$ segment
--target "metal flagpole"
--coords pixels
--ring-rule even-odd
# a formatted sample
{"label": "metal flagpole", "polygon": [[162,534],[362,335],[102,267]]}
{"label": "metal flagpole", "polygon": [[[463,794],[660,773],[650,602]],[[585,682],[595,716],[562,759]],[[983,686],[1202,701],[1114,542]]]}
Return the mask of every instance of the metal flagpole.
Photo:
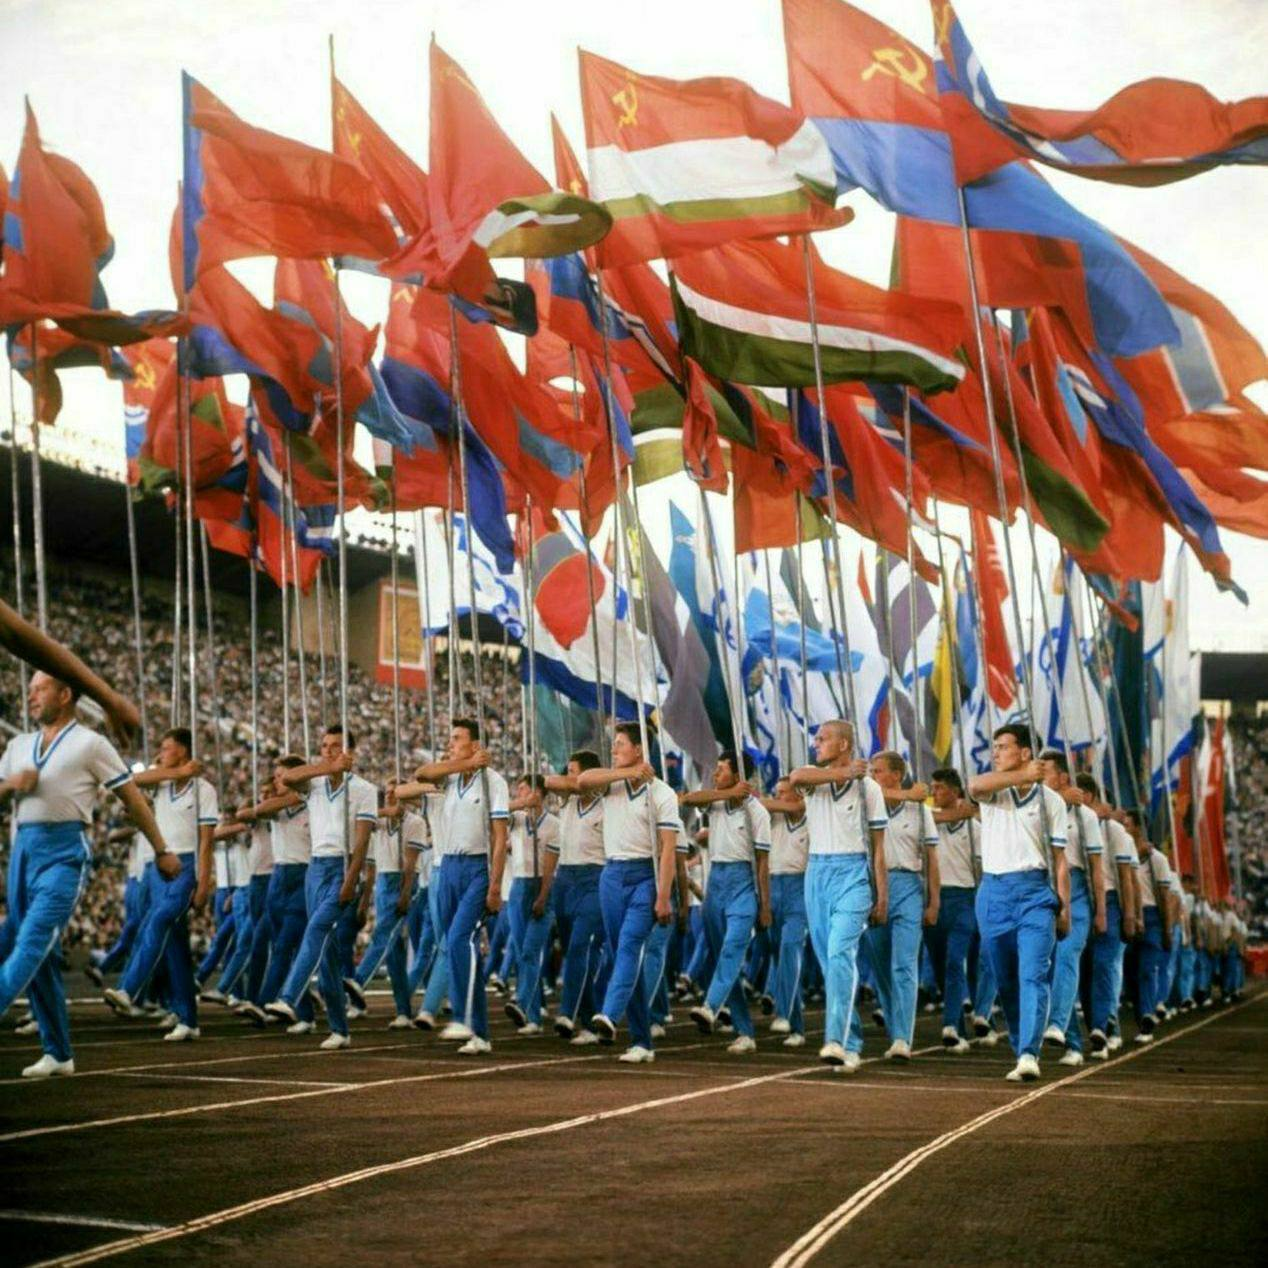
{"label": "metal flagpole", "polygon": [[[503,767],[509,769],[510,750],[510,733],[509,722],[511,714],[509,631],[505,622],[502,626],[502,653],[500,671],[499,698],[503,721],[503,728],[499,740],[499,756]],[[527,727],[524,688],[521,681],[518,692],[521,718],[520,753],[521,764],[527,766]]]}
{"label": "metal flagpole", "polygon": [[[284,750],[291,752],[292,727],[290,685],[290,664],[291,642],[289,580],[289,553],[284,542],[280,554],[280,577],[282,656],[281,662]],[[287,535],[287,515],[285,493],[283,488],[282,521],[283,538]],[[305,743],[305,759],[310,755]]]}
{"label": "metal flagpole", "polygon": [[316,618],[318,630],[319,676],[320,698],[320,717],[323,727],[329,715],[328,696],[326,635],[327,629],[323,589],[326,583],[327,560],[323,557],[318,560],[314,581],[316,601]]}
{"label": "metal flagpole", "polygon": [[[466,457],[465,420],[462,402],[461,372],[456,309],[451,301],[449,309],[451,365],[451,392],[457,426],[458,442],[458,471],[464,507],[468,588],[473,656],[473,677],[476,701],[477,723],[480,733],[480,745],[486,745],[481,657],[478,642],[478,625],[473,534],[470,519],[470,496]],[[485,827],[485,837],[491,868],[493,841],[488,772],[487,767],[480,768]]]}
{"label": "metal flagpole", "polygon": [[[1085,614],[1090,622],[1088,635],[1095,666],[1091,675],[1101,703],[1107,729],[1106,746],[1110,776],[1110,785],[1113,791],[1116,806],[1122,807],[1120,780],[1113,736],[1112,718],[1105,685],[1100,643],[1097,635],[1095,615],[1090,594],[1090,585],[1084,576]],[[1078,637],[1081,617],[1076,617],[1075,630]]]}
{"label": "metal flagpole", "polygon": [[426,699],[428,723],[428,740],[430,760],[435,760],[438,752],[436,730],[434,673],[434,636],[431,632],[432,626],[430,604],[430,572],[424,511],[420,508],[414,514],[415,554],[416,581],[420,596],[420,611],[427,681]]}
{"label": "metal flagpole", "polygon": [[808,673],[807,636],[805,624],[807,601],[803,557],[804,502],[802,493],[799,489],[796,494],[796,553],[798,592],[798,612],[802,718],[803,762],[810,763],[810,733]]}
{"label": "metal flagpole", "polygon": [[893,611],[890,595],[888,559],[890,553],[883,547],[878,547],[877,594],[878,610],[884,614],[886,642],[887,679],[889,696],[890,743],[894,751],[898,751],[900,730],[898,708],[897,677],[893,635]]}
{"label": "metal flagpole", "polygon": [[[1025,714],[1029,722],[1033,741],[1036,721],[1033,709],[1033,686],[1020,609],[1020,600],[1010,538],[1007,531],[1008,511],[991,381],[982,324],[974,257],[963,188],[957,185],[957,195],[976,347],[984,394],[987,426],[999,517],[1004,530],[1005,554],[1018,647],[1022,654],[1022,678],[1020,684],[1025,693]],[[1048,843],[1049,877],[1055,889],[1056,883],[1055,859],[1045,798],[1040,794],[1039,801],[1041,816],[1041,830]]]}
{"label": "metal flagpole", "polygon": [[[528,660],[526,690],[528,705],[525,732],[527,751],[525,770],[531,777],[539,773],[540,757],[538,749],[535,640],[535,565],[533,555],[532,503],[531,494],[526,496],[524,517],[527,521],[523,553],[523,571],[525,598],[524,612],[526,631]],[[530,813],[527,818],[532,848],[534,878],[540,874],[540,861],[538,837],[538,817]]]}
{"label": "metal flagpole", "polygon": [[[774,676],[774,690],[776,705],[776,748],[781,776],[792,769],[792,754],[791,729],[782,703],[782,680],[779,662],[769,550],[763,550],[762,554],[771,630],[771,647]],[[782,731],[785,742],[781,753],[780,736]]]}
{"label": "metal flagpole", "polygon": [[[591,535],[585,531],[584,523],[590,512],[585,463],[579,468],[580,492],[583,514],[579,519],[585,543],[587,562],[587,590],[590,615],[592,647],[595,664],[596,715],[604,760],[607,760],[608,739],[604,725],[603,690],[603,678],[593,573],[594,563]],[[573,418],[577,428],[581,427],[581,413],[577,387],[577,363],[575,346],[570,343],[571,397]],[[613,694],[615,698],[615,674],[616,666],[614,661],[613,670],[614,679]]]}
{"label": "metal flagpole", "polygon": [[[183,514],[178,504],[174,518],[174,557],[173,640],[170,715],[169,726],[175,727],[180,724],[183,699],[182,670],[183,640]],[[180,431],[177,427],[177,467],[182,467]]]}
{"label": "metal flagpole", "polygon": [[[188,601],[187,620],[187,687],[191,743],[190,758],[198,761],[200,748],[198,707],[197,612],[197,574],[194,536],[195,532],[193,440],[188,336],[178,339],[178,399],[184,444],[185,576]],[[201,813],[200,779],[194,777],[192,781],[195,824],[199,821]],[[184,308],[188,310],[188,295],[184,299]]]}
{"label": "metal flagpole", "polygon": [[[346,478],[345,421],[342,375],[342,305],[340,289],[339,268],[337,262],[332,271],[334,315],[334,369],[337,453],[336,466],[336,495],[339,523],[338,557],[339,561],[339,704],[343,743],[347,748],[349,731],[349,637],[346,516],[345,501]],[[345,861],[349,858],[351,846],[350,795],[343,798],[343,845]],[[345,790],[351,777],[349,773],[343,780]],[[333,36],[331,60],[333,65]]]}
{"label": "metal flagpole", "polygon": [[[16,387],[13,367],[10,361],[9,368],[10,415],[10,449],[15,583],[15,609],[19,616],[24,616],[24,573],[22,549],[22,507],[19,464],[20,458],[17,431]],[[28,669],[25,661],[17,657],[17,662],[20,684],[22,727],[24,731],[29,728],[28,679]],[[140,703],[143,728],[145,723],[144,700]]]}
{"label": "metal flagpole", "polygon": [[[462,699],[461,684],[461,664],[458,646],[458,624],[456,586],[456,537],[453,516],[455,474],[451,462],[448,481],[449,505],[444,519],[449,599],[447,654],[449,670],[449,714],[451,723],[458,714],[458,700]],[[460,442],[465,454],[465,440]],[[474,611],[469,619],[475,621]]]}
{"label": "metal flagpole", "polygon": [[220,720],[223,715],[214,626],[214,609],[211,583],[210,552],[205,526],[199,523],[207,633],[208,661],[212,690],[214,721],[213,733],[218,801],[223,806],[225,791],[222,744],[220,729]]}
{"label": "metal flagpole", "polygon": [[33,406],[31,462],[32,482],[33,537],[34,549],[37,625],[41,632],[47,632],[47,588],[40,444],[40,409],[37,340],[37,323],[33,321],[30,325],[32,365],[32,398]]}
{"label": "metal flagpole", "polygon": [[258,649],[258,589],[257,542],[253,532],[249,565],[250,653],[251,759],[252,763],[251,774],[252,804],[259,804],[259,728]]}
{"label": "metal flagpole", "polygon": [[[140,715],[142,752],[145,762],[149,761],[150,747],[143,647],[142,610],[137,535],[134,503],[131,489],[125,479],[125,501],[133,607],[133,628],[137,702]],[[19,597],[19,614],[21,609]]]}
{"label": "metal flagpole", "polygon": [[289,551],[292,586],[291,595],[294,606],[298,669],[301,728],[306,758],[312,752],[308,693],[305,637],[297,535],[298,510],[294,498],[293,461],[291,433],[286,430],[285,437],[286,459],[284,501],[284,527],[286,522],[285,513],[289,509],[289,530],[284,529],[284,551]]}
{"label": "metal flagpole", "polygon": [[[958,642],[955,637],[955,630],[950,601],[951,588],[946,569],[938,501],[934,497],[933,502],[934,524],[943,603],[943,615],[944,633],[951,656],[952,668],[953,707],[955,712],[955,723],[954,730],[962,773],[966,781],[970,774],[963,732],[963,706],[959,670]],[[983,678],[984,689],[986,684]]]}
{"label": "metal flagpole", "polygon": [[[836,662],[839,693],[833,687],[831,677],[826,677],[829,690],[833,697],[838,711],[845,712],[848,693],[844,654],[841,640],[833,636],[832,639]],[[837,626],[836,609],[833,594],[832,566],[826,539],[820,538],[820,553],[823,571],[825,593],[829,615],[829,626],[834,632]]]}
{"label": "metal flagpole", "polygon": [[[845,691],[852,722],[857,732],[859,721],[855,692],[853,662],[848,629],[847,610],[838,528],[836,489],[831,458],[817,313],[817,302],[809,236],[803,235],[802,240],[819,417],[822,459],[830,516],[829,525],[837,568],[837,585],[841,622],[839,629],[843,642],[846,663]],[[829,587],[828,600],[829,612],[833,612],[832,592]],[[837,621],[833,613],[833,625]]]}
{"label": "metal flagpole", "polygon": [[720,639],[724,670],[723,675],[731,723],[734,748],[740,767],[736,772],[737,776],[742,776],[743,743],[744,731],[739,711],[739,685],[732,681],[731,659],[725,633],[728,615],[727,606],[721,581],[716,539],[711,515],[707,504],[705,490],[697,485],[700,502],[700,509],[706,532],[706,545],[711,577],[714,587],[717,610],[717,630],[715,636]]}
{"label": "metal flagpole", "polygon": [[399,604],[399,554],[397,508],[396,456],[393,450],[390,482],[391,510],[391,574],[390,579],[392,598],[391,627],[392,647],[392,686],[394,775],[398,783],[402,780],[400,658]]}
{"label": "metal flagpole", "polygon": [[923,764],[922,745],[924,734],[922,721],[920,667],[917,643],[916,586],[916,574],[914,566],[913,517],[913,489],[914,481],[911,432],[910,391],[903,387],[903,426],[906,508],[906,561],[908,568],[908,607],[913,675],[911,695],[913,706],[912,770],[917,783],[921,781]]}

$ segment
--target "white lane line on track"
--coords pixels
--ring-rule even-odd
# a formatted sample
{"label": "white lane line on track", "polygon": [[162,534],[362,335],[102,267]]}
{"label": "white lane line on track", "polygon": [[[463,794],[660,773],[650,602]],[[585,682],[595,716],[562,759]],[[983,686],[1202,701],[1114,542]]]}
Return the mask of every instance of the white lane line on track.
{"label": "white lane line on track", "polygon": [[[198,1217],[181,1224],[39,1262],[32,1268],[71,1268],[195,1234],[271,1208],[330,1192],[350,1185],[480,1151],[496,1145],[560,1133],[576,1128],[618,1119],[651,1110],[782,1081],[820,1069],[824,1066],[803,1066],[776,1073],[666,1096],[532,1127],[480,1137],[444,1149],[354,1171]],[[869,1064],[880,1058],[869,1058],[862,1063]],[[930,1052],[938,1049],[932,1047],[917,1052]]]}
{"label": "white lane line on track", "polygon": [[884,1172],[857,1190],[774,1259],[770,1268],[801,1268],[866,1209],[928,1159],[954,1143],[1001,1118],[1065,1087],[1107,1069],[1117,1069],[1127,1062],[1198,1030],[1248,1004],[1268,997],[1265,993],[1159,1038],[1150,1044],[1133,1048],[1109,1063],[1081,1068],[1078,1072],[1043,1086],[983,1113],[910,1152]]}
{"label": "white lane line on track", "polygon": [[14,1210],[0,1210],[0,1221],[15,1221],[83,1227],[92,1227],[118,1231],[147,1232],[164,1231],[167,1226],[159,1224],[120,1220],[96,1216]]}
{"label": "white lane line on track", "polygon": [[[302,1091],[147,1112],[25,1129],[0,1135],[0,1144],[39,1137],[134,1123],[184,1117],[200,1114],[372,1089],[376,1088],[473,1077],[601,1060],[605,1054],[589,1054],[582,1056],[560,1057],[422,1074],[348,1083],[325,1084]],[[685,1051],[703,1047],[703,1042],[662,1049],[665,1053]]]}
{"label": "white lane line on track", "polygon": [[201,1082],[223,1084],[256,1084],[302,1088],[339,1088],[347,1084],[334,1081],[321,1081],[218,1075],[193,1075],[174,1072],[155,1071],[144,1072],[121,1073],[118,1077],[133,1079],[166,1080],[173,1080],[185,1082]]}

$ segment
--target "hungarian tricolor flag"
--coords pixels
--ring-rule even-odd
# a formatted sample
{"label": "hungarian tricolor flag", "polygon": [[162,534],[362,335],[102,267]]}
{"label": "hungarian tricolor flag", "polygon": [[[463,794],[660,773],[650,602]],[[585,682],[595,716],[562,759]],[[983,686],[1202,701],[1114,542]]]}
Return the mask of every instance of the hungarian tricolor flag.
{"label": "hungarian tricolor flag", "polygon": [[643,75],[594,54],[581,51],[580,71],[591,193],[612,214],[613,230],[597,249],[598,262],[605,267],[680,255],[736,239],[804,233],[849,222],[853,212],[834,209],[836,183],[829,149],[818,131],[796,111],[761,95],[739,80],[719,77],[681,81]]}
{"label": "hungarian tricolor flag", "polygon": [[[735,242],[676,260],[672,286],[681,349],[711,373],[736,382],[766,386],[809,387],[816,383],[814,333],[809,317],[804,261],[801,247],[770,242]],[[928,393],[952,389],[964,377],[965,367],[955,354],[961,337],[963,318],[959,306],[933,302],[878,288],[829,268],[812,253],[817,305],[817,332],[824,383],[862,380],[913,385]]]}

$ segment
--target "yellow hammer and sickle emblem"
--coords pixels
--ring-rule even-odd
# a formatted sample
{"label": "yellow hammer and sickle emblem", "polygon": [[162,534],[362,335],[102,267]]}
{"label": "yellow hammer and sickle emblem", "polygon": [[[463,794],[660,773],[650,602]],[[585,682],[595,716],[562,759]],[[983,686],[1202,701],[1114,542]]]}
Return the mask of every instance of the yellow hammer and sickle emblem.
{"label": "yellow hammer and sickle emblem", "polygon": [[949,2],[942,5],[937,11],[935,22],[935,43],[940,46],[944,45],[949,39],[951,26],[954,19],[954,12]]}
{"label": "yellow hammer and sickle emblem", "polygon": [[633,82],[629,81],[624,89],[612,96],[613,103],[620,107],[622,112],[618,119],[618,127],[632,126],[637,123],[638,100],[637,95]]}
{"label": "yellow hammer and sickle emblem", "polygon": [[928,67],[921,55],[915,50],[906,46],[902,48],[882,48],[873,50],[873,62],[861,72],[861,78],[866,82],[878,73],[900,79],[904,85],[924,93],[924,82],[928,74]]}
{"label": "yellow hammer and sickle emblem", "polygon": [[347,109],[345,104],[341,103],[336,111],[336,120],[354,153],[359,157],[359,149],[362,138],[361,133],[352,131],[347,122]]}
{"label": "yellow hammer and sickle emblem", "polygon": [[582,196],[582,183],[579,177],[573,177],[569,184],[569,192],[577,196]]}
{"label": "yellow hammer and sickle emblem", "polygon": [[148,360],[140,359],[134,369],[134,380],[137,387],[146,391],[152,391],[156,385],[156,376],[154,368]]}
{"label": "yellow hammer and sickle emblem", "polygon": [[411,303],[414,297],[413,288],[406,286],[401,286],[394,289],[392,293],[392,303],[398,303],[402,302]]}

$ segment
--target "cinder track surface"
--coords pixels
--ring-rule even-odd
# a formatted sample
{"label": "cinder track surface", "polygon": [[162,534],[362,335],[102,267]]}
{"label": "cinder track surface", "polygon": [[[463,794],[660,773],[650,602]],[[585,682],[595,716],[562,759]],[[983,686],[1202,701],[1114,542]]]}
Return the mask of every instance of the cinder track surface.
{"label": "cinder track surface", "polygon": [[89,1001],[72,1008],[78,1075],[35,1084],[17,1078],[39,1046],[7,1034],[0,1051],[0,1263],[167,1262],[233,1264],[492,1263],[927,1264],[1268,1263],[1268,1008],[1263,991],[1236,1005],[1205,1010],[1162,1026],[1156,1044],[1071,1073],[1048,1058],[1041,1083],[1019,1087],[1002,1079],[1012,1062],[1005,1046],[950,1057],[938,1047],[939,1019],[920,1017],[914,1062],[901,1068],[878,1059],[886,1042],[869,1026],[865,1065],[851,1078],[818,1066],[819,1015],[812,1014],[807,1048],[790,1052],[767,1036],[752,1057],[728,1057],[724,1040],[699,1036],[681,1013],[651,1067],[618,1064],[615,1049],[574,1049],[552,1038],[523,1040],[495,1022],[493,1056],[466,1060],[429,1035],[386,1031],[387,1000],[354,1026],[351,1050],[321,1054],[316,1041],[245,1029],[221,1010],[205,1007],[199,1043],[166,1045],[146,1023],[123,1024]]}

